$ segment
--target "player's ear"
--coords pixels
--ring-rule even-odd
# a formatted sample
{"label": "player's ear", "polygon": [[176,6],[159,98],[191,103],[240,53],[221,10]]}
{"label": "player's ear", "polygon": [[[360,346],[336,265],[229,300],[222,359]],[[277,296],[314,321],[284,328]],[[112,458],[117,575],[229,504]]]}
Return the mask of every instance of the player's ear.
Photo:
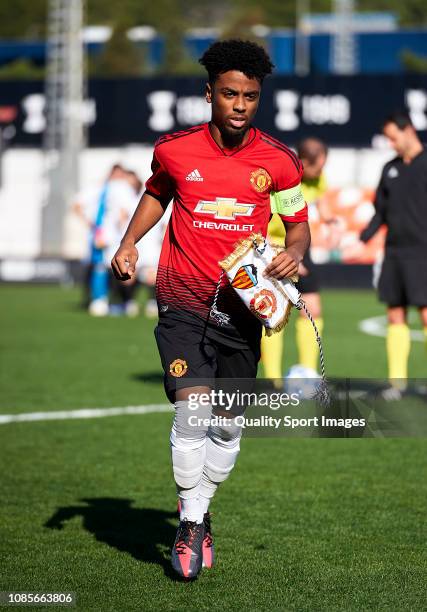
{"label": "player's ear", "polygon": [[206,83],[205,94],[205,96],[207,103],[211,104],[212,100],[212,88],[210,82]]}

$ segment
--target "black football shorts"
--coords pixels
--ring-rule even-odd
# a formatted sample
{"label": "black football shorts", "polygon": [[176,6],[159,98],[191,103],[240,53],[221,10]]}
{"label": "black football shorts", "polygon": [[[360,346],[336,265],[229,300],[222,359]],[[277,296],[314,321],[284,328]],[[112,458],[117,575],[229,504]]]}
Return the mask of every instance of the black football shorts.
{"label": "black football shorts", "polygon": [[220,379],[255,379],[260,355],[259,350],[247,346],[241,349],[225,344],[205,335],[203,327],[162,315],[154,332],[157,343],[164,372],[164,384],[166,395],[172,404],[175,400],[175,392],[179,389],[194,386],[207,386],[214,390],[217,386],[215,380]]}
{"label": "black football shorts", "polygon": [[378,285],[379,299],[390,307],[403,306],[427,306],[427,259],[415,258],[393,254],[394,255],[386,255],[383,262]]}
{"label": "black football shorts", "polygon": [[304,276],[300,276],[297,285],[296,283],[297,288],[302,294],[307,293],[315,293],[319,292],[319,285],[317,272],[316,267],[311,258],[309,249],[304,256],[302,263],[308,271],[308,274]]}

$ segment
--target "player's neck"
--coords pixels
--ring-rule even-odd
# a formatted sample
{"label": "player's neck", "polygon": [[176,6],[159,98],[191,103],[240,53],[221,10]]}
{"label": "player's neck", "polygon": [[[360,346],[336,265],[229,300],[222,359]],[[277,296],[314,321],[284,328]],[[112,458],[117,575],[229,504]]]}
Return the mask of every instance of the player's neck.
{"label": "player's neck", "polygon": [[423,148],[423,146],[421,142],[417,139],[411,144],[411,145],[405,153],[404,152],[403,159],[404,163],[408,164],[417,156],[422,152]]}
{"label": "player's neck", "polygon": [[238,134],[234,135],[221,132],[219,128],[211,121],[209,124],[209,130],[212,137],[218,146],[222,149],[231,150],[240,148],[246,144],[249,138],[250,127],[242,134]]}

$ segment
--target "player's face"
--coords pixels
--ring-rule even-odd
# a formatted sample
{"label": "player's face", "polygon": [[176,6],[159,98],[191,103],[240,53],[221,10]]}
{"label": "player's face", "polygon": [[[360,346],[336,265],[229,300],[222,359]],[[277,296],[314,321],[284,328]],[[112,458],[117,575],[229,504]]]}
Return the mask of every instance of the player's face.
{"label": "player's face", "polygon": [[326,161],[326,156],[324,153],[320,153],[314,161],[310,161],[306,159],[302,158],[301,159],[304,169],[304,179],[309,180],[313,180],[319,178],[325,165]]}
{"label": "player's face", "polygon": [[399,129],[397,125],[393,123],[388,123],[384,126],[383,131],[384,135],[386,136],[390,144],[399,156],[404,156],[409,146],[411,135],[410,128]]}
{"label": "player's face", "polygon": [[232,70],[219,75],[213,86],[207,84],[206,95],[207,101],[212,104],[212,122],[224,136],[237,141],[243,138],[249,128],[258,108],[261,86],[258,80],[248,78],[244,73]]}

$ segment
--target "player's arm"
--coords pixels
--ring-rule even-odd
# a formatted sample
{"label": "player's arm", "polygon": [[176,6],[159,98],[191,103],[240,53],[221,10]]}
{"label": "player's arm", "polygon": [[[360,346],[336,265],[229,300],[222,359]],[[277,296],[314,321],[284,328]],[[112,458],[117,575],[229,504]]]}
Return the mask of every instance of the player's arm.
{"label": "player's arm", "polygon": [[366,227],[360,234],[360,240],[365,243],[369,241],[376,233],[383,224],[384,222],[382,212],[377,209],[374,215],[371,219],[369,223]]}
{"label": "player's arm", "polygon": [[293,276],[298,274],[298,267],[310,245],[311,240],[309,226],[307,221],[297,222],[288,222],[284,221],[286,232],[285,244],[286,250],[275,257],[270,265],[266,267],[264,275],[273,277],[279,279]]}
{"label": "player's arm", "polygon": [[303,165],[298,159],[291,164],[282,162],[279,168],[277,177],[274,182],[274,190],[270,195],[271,213],[279,213],[286,230],[285,245],[285,250],[274,257],[272,262],[265,268],[264,275],[280,279],[297,275],[299,266],[311,242],[308,220],[308,210],[302,190],[301,182],[303,174]]}
{"label": "player's arm", "polygon": [[377,190],[374,203],[375,209],[375,213],[369,223],[361,233],[360,236],[360,240],[365,243],[371,239],[385,222],[386,195],[384,187],[384,171],[381,180]]}
{"label": "player's arm", "polygon": [[150,194],[145,192],[141,198],[127,229],[121,241],[120,245],[111,262],[112,269],[117,279],[122,280],[126,280],[133,277],[135,273],[135,268],[138,257],[138,252],[135,246],[142,237],[160,220],[164,213],[165,209],[164,204]]}

